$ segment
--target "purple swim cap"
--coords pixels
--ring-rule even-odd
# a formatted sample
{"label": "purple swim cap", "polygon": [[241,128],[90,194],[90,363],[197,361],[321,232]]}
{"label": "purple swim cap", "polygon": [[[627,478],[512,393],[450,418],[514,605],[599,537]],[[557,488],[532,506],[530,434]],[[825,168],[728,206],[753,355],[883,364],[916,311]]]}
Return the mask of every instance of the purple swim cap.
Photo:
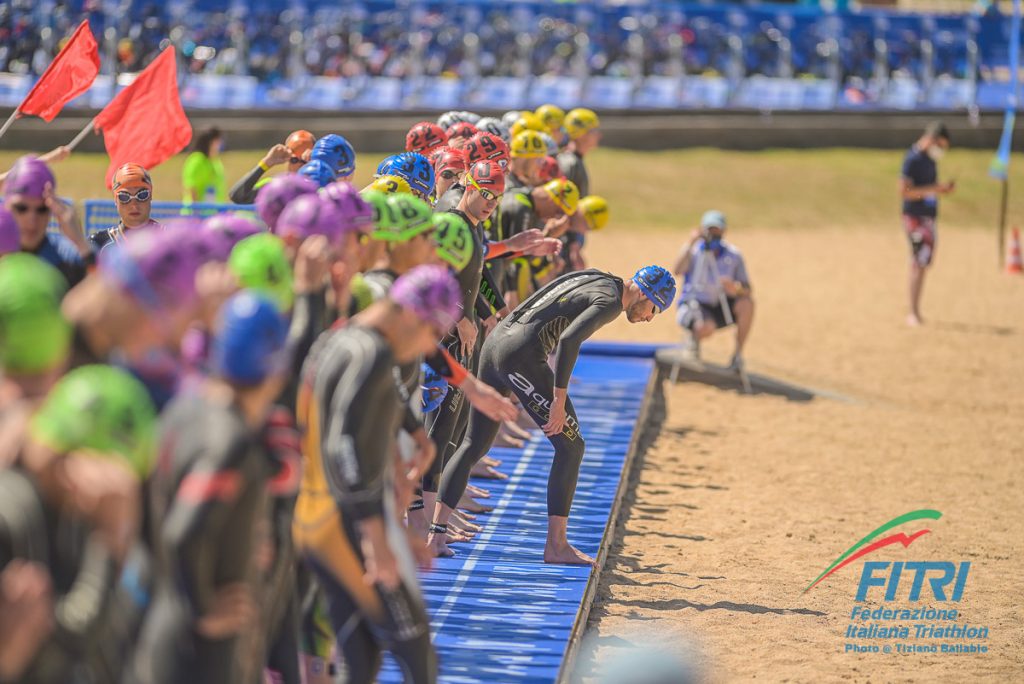
{"label": "purple swim cap", "polygon": [[56,191],[56,180],[46,163],[33,156],[23,156],[16,161],[10,170],[4,184],[4,196],[21,195],[34,198],[43,198],[47,186]]}
{"label": "purple swim cap", "polygon": [[273,232],[281,213],[290,202],[301,195],[315,193],[318,188],[316,184],[307,178],[296,174],[290,173],[275,178],[270,181],[258,191],[255,203],[257,212],[268,228]]}
{"label": "purple swim cap", "polygon": [[238,242],[245,238],[265,231],[257,222],[243,215],[235,213],[221,213],[206,219],[203,223],[203,231],[220,243],[223,254],[219,256],[218,261],[226,261],[231,250]]}
{"label": "purple swim cap", "polygon": [[332,244],[342,236],[341,226],[343,222],[341,214],[332,201],[322,198],[316,194],[301,196],[290,202],[280,215],[274,233],[283,238],[290,236],[303,240],[314,235],[325,235]]}
{"label": "purple swim cap", "polygon": [[458,284],[447,268],[434,265],[422,265],[414,268],[397,279],[391,288],[388,297],[402,308],[411,311],[424,322],[429,323],[440,331],[448,332],[462,316],[462,299]]}
{"label": "purple swim cap", "polygon": [[205,244],[200,231],[176,229],[142,228],[127,233],[124,241],[101,251],[98,264],[101,275],[133,297],[151,313],[160,315],[174,312],[192,304],[197,296],[195,282],[196,272],[204,261],[204,254],[210,250],[210,244]]}
{"label": "purple swim cap", "polygon": [[16,252],[20,251],[20,234],[14,217],[6,210],[0,207],[0,255]]}
{"label": "purple swim cap", "polygon": [[365,201],[353,185],[347,182],[339,181],[328,185],[318,191],[320,196],[331,201],[338,210],[341,218],[341,230],[343,234],[363,230],[370,231],[373,227],[373,207]]}

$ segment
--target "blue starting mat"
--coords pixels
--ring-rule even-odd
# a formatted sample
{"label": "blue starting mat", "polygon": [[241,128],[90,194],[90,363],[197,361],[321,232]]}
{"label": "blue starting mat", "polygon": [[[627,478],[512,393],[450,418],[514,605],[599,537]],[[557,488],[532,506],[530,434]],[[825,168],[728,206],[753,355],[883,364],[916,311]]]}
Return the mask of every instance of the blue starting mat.
{"label": "blue starting mat", "polygon": [[[436,560],[434,569],[420,577],[439,659],[440,681],[449,684],[509,682],[556,682],[591,580],[591,568],[545,565],[542,556],[547,527],[546,491],[553,449],[539,430],[533,430],[530,442],[523,449],[493,448],[488,455],[503,460],[500,470],[510,476],[506,481],[473,479],[473,483],[490,491],[491,497],[481,501],[496,507],[492,513],[478,516],[476,521],[485,528],[469,543],[453,544],[457,557]],[[654,366],[654,359],[590,354],[585,346],[576,366],[568,392],[577,411],[586,448],[569,523],[569,540],[584,552],[597,558],[616,501],[628,454]],[[401,676],[394,662],[388,657],[379,681],[402,682]]]}

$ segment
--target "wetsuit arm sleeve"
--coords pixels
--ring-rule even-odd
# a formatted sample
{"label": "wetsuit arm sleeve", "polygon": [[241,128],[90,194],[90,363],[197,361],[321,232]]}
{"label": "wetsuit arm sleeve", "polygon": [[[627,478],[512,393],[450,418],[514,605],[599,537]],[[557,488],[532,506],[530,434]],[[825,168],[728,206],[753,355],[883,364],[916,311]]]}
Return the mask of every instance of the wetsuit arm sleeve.
{"label": "wetsuit arm sleeve", "polygon": [[503,297],[493,274],[490,269],[484,268],[480,291],[484,296],[492,310],[496,312],[504,309],[507,305]]}
{"label": "wetsuit arm sleeve", "polygon": [[264,173],[263,169],[257,165],[238,181],[231,189],[229,193],[229,197],[232,202],[236,204],[250,204],[254,202],[256,197],[257,192],[255,188],[256,183],[261,179]]}
{"label": "wetsuit arm sleeve", "polygon": [[613,320],[622,311],[621,302],[610,299],[602,299],[593,303],[562,332],[555,350],[555,388],[560,389],[567,388],[582,343],[600,328]]}
{"label": "wetsuit arm sleeve", "polygon": [[[402,430],[411,435],[419,429],[423,427],[423,423],[417,415],[410,403],[405,403],[403,409]],[[409,400],[412,401],[419,399],[419,397],[414,397]]]}
{"label": "wetsuit arm sleeve", "polygon": [[247,486],[241,467],[247,451],[247,443],[240,438],[221,444],[212,444],[202,461],[184,475],[177,489],[163,528],[163,538],[177,583],[187,598],[195,618],[208,613],[215,593],[214,576],[214,560],[223,528],[238,498]]}
{"label": "wetsuit arm sleeve", "polygon": [[54,639],[69,649],[85,652],[98,636],[97,628],[103,618],[117,584],[119,575],[118,565],[107,546],[99,539],[97,534],[92,534],[86,544],[80,566],[71,589],[57,600],[54,608],[56,629]]}
{"label": "wetsuit arm sleeve", "polygon": [[386,403],[395,401],[393,386],[394,379],[390,360],[378,355],[372,362],[374,366],[360,377],[343,377],[331,403],[326,448],[327,466],[334,472],[328,478],[333,493],[339,505],[357,521],[383,515],[386,463],[392,456],[389,449],[393,435],[388,432],[393,429],[394,408],[388,408]]}
{"label": "wetsuit arm sleeve", "polygon": [[287,346],[292,352],[292,363],[293,375],[299,375],[306,357],[319,334],[324,330],[325,313],[327,308],[325,289],[316,292],[301,294],[297,296],[294,304],[287,342]]}
{"label": "wetsuit arm sleeve", "polygon": [[492,309],[490,305],[481,293],[477,298],[475,303],[476,307],[476,314],[479,319],[484,320],[495,313]]}
{"label": "wetsuit arm sleeve", "polygon": [[473,269],[468,267],[457,273],[457,279],[462,296],[463,316],[474,323],[476,319],[474,308],[480,288],[480,279],[477,272]]}
{"label": "wetsuit arm sleeve", "polygon": [[469,373],[459,362],[455,360],[447,350],[439,346],[436,351],[425,358],[425,362],[436,372],[447,380],[449,384],[456,387],[460,387]]}

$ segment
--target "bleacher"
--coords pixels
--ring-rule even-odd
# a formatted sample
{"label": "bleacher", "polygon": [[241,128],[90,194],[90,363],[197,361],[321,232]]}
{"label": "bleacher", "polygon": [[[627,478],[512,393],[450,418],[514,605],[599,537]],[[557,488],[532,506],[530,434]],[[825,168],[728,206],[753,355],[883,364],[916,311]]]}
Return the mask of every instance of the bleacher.
{"label": "bleacher", "polygon": [[[511,109],[546,102],[609,109],[731,108],[769,110],[812,109],[958,110],[966,108],[1001,109],[1009,91],[1008,48],[1009,18],[997,13],[940,15],[879,10],[827,12],[814,4],[741,4],[718,2],[559,2],[476,0],[355,1],[351,0],[177,0],[163,4],[130,2],[133,30],[102,50],[105,76],[74,104],[85,107],[100,105],[125,81],[124,73],[115,78],[108,54],[116,54],[119,71],[139,70],[160,48],[163,37],[171,36],[182,57],[182,99],[191,108],[378,110],[468,108]],[[66,35],[82,17],[81,2],[52,2],[18,3],[0,22],[9,42],[0,56],[0,105],[15,106],[34,83],[33,66],[48,60],[17,60],[30,36],[16,41],[16,20],[51,29],[49,47],[40,38],[38,50],[56,52],[54,36]],[[96,8],[88,14],[96,36],[115,21]],[[301,34],[297,48],[290,38]]]}

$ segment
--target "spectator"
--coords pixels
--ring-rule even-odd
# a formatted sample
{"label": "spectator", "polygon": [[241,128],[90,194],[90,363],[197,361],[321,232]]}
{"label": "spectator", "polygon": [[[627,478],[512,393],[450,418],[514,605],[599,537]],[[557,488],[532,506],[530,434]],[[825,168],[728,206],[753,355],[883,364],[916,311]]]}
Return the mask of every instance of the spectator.
{"label": "spectator", "polygon": [[223,146],[223,134],[218,127],[210,127],[200,133],[195,140],[193,151],[187,158],[182,170],[182,183],[184,190],[183,203],[187,205],[199,202],[208,202],[227,203],[227,186],[224,168],[220,156]]}

